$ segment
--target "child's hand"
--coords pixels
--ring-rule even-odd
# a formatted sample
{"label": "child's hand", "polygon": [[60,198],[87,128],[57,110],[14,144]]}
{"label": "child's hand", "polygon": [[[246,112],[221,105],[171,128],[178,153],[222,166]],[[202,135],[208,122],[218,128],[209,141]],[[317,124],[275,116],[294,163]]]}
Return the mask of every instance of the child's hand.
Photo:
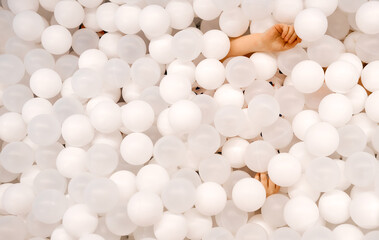
{"label": "child's hand", "polygon": [[267,197],[273,194],[279,193],[280,187],[275,184],[271,181],[267,175],[267,173],[256,173],[254,177],[256,179],[261,182],[264,187],[266,191],[266,195]]}
{"label": "child's hand", "polygon": [[296,46],[297,44],[301,42],[301,39],[299,38],[295,32],[294,28],[292,25],[280,24],[276,24],[265,32],[264,34],[263,32],[263,41],[266,46],[265,47],[266,49],[267,47],[268,51],[281,51],[288,50]]}

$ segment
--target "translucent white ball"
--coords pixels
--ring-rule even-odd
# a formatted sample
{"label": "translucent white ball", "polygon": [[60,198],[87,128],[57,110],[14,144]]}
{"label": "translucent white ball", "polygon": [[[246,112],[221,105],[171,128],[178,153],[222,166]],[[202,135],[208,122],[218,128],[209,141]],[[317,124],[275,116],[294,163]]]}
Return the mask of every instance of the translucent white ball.
{"label": "translucent white ball", "polygon": [[2,167],[9,172],[14,173],[21,173],[26,171],[31,168],[34,161],[33,152],[33,150],[26,143],[22,142],[14,142],[7,144],[2,150],[0,160]]}
{"label": "translucent white ball", "polygon": [[196,208],[191,208],[191,209],[184,213],[184,215],[188,224],[188,228],[187,237],[190,238],[196,238],[201,239],[202,236],[206,233],[211,230],[212,226],[212,219],[211,217],[202,215]]}
{"label": "translucent white ball", "polygon": [[119,57],[128,63],[131,64],[136,60],[141,57],[143,57],[146,53],[146,49],[147,51],[146,45],[143,39],[139,36],[130,34],[131,35],[126,35],[120,38],[119,42],[118,43],[118,51]]}
{"label": "translucent white ball", "polygon": [[134,100],[121,107],[121,117],[123,125],[128,129],[134,132],[143,132],[149,129],[152,125],[154,121],[154,112],[152,108],[149,104],[144,101],[138,100]]}
{"label": "translucent white ball", "polygon": [[236,168],[240,168],[245,166],[244,155],[249,143],[248,141],[242,138],[236,137],[237,138],[232,138],[227,140],[224,144],[222,148],[222,156],[226,157],[226,158],[229,162],[231,167]]}
{"label": "translucent white ball", "polygon": [[292,70],[291,79],[295,88],[299,91],[303,93],[311,93],[315,92],[320,89],[324,82],[324,72],[321,66],[317,62],[310,60],[304,60],[295,65],[295,66]]}
{"label": "translucent white ball", "polygon": [[248,86],[256,79],[257,75],[257,71],[255,70],[256,68],[252,60],[246,57],[242,56],[238,56],[233,58],[229,61],[228,62],[225,69],[226,77],[227,81],[233,86],[237,88],[243,88]]}
{"label": "translucent white ball", "polygon": [[39,5],[37,0],[28,1],[27,0],[23,0],[19,1],[9,1],[6,3],[7,4],[2,6],[8,6],[11,11],[15,14],[19,13],[23,11],[30,10],[37,11]]}
{"label": "translucent white ball", "polygon": [[56,5],[54,11],[54,17],[59,24],[67,28],[75,28],[77,27],[83,22],[85,13],[84,12],[82,5],[80,3],[73,1],[65,0],[63,1],[59,1]]}
{"label": "translucent white ball", "polygon": [[161,198],[156,194],[149,192],[136,192],[130,199],[127,206],[128,211],[128,215],[131,221],[138,226],[143,227],[150,226],[158,222],[161,218],[163,214],[163,206]]}
{"label": "translucent white ball", "polygon": [[218,150],[221,144],[221,141],[220,136],[216,129],[213,126],[205,124],[202,124],[195,130],[189,133],[188,136],[187,141],[189,150],[197,156],[200,157],[206,157],[210,156]]}
{"label": "translucent white ball", "polygon": [[123,60],[118,58],[113,58],[108,60],[103,69],[104,71],[104,84],[112,88],[121,88],[125,86],[130,79],[130,68],[128,64]]}
{"label": "translucent white ball", "polygon": [[21,115],[17,113],[13,112],[6,112],[0,116],[0,137],[3,141],[7,142],[11,142],[20,141],[24,139],[27,133],[27,127]]}
{"label": "translucent white ball", "polygon": [[101,0],[78,0],[78,2],[82,5],[87,8],[95,8],[99,6],[102,2]]}
{"label": "translucent white ball", "polygon": [[32,208],[32,204],[35,197],[33,190],[29,185],[21,183],[15,183],[8,187],[3,194],[2,199],[2,207],[8,214],[17,215],[25,215],[30,212],[31,208]]}
{"label": "translucent white ball", "polygon": [[208,181],[215,182],[221,184],[225,183],[228,179],[232,170],[229,161],[222,155],[215,154],[203,160],[202,160],[199,165],[199,174],[201,178],[204,182],[210,182]]}
{"label": "translucent white ball", "polygon": [[116,206],[119,201],[119,195],[118,188],[115,183],[111,180],[107,178],[95,178],[89,182],[85,188],[83,193],[84,199],[85,204],[90,208],[90,210],[96,213],[105,213],[110,211]]}
{"label": "translucent white ball", "polygon": [[327,69],[325,73],[325,82],[329,89],[335,92],[342,93],[346,93],[352,89],[358,82],[359,78],[359,73],[352,63],[351,65],[351,63],[344,61],[337,61],[333,63],[327,68]]}
{"label": "translucent white ball", "polygon": [[296,65],[296,64],[300,62],[308,59],[308,56],[306,51],[302,48],[299,46],[297,46],[287,51],[279,52],[278,55],[277,62],[279,70],[283,72],[286,76],[291,75],[292,70]]}
{"label": "translucent white ball", "polygon": [[304,108],[305,101],[305,97],[304,94],[296,90],[295,87],[291,86],[283,86],[276,90],[274,96],[280,106],[280,113],[285,117],[289,119],[293,117]]}
{"label": "translucent white ball", "polygon": [[200,108],[193,102],[189,100],[181,100],[174,103],[170,108],[168,114],[168,118],[170,125],[175,132],[180,133],[189,133],[193,131],[198,128],[201,122],[202,117]]}
{"label": "translucent white ball", "polygon": [[34,11],[24,11],[19,13],[14,17],[13,22],[13,29],[16,35],[20,38],[25,41],[29,41],[33,42],[36,41],[40,41],[41,36],[46,26],[44,20],[39,14]]}
{"label": "translucent white ball", "polygon": [[291,142],[293,138],[293,133],[290,122],[286,119],[282,118],[278,118],[273,124],[269,126],[262,129],[262,134],[263,140],[268,142],[275,148],[279,149],[287,147]]}
{"label": "translucent white ball", "polygon": [[64,214],[62,224],[65,230],[71,235],[78,238],[83,235],[93,233],[96,229],[98,225],[98,217],[96,213],[92,212],[88,206],[84,204],[75,204],[70,206]]}
{"label": "translucent white ball", "polygon": [[286,225],[283,214],[284,207],[285,205],[289,200],[290,199],[286,196],[281,194],[273,194],[267,198],[264,205],[263,205],[261,210],[263,219],[271,226],[276,227],[281,227]]}
{"label": "translucent white ball", "polygon": [[214,120],[214,124],[217,131],[222,135],[228,137],[232,137],[237,135],[241,132],[245,118],[245,115],[243,111],[238,107],[230,105],[228,105],[218,109],[215,115]]}
{"label": "translucent white ball", "polygon": [[375,231],[371,231],[367,233],[364,237],[364,240],[375,240],[379,235],[379,231],[373,230]]}
{"label": "translucent white ball", "polygon": [[301,140],[304,140],[307,130],[313,125],[321,121],[320,118],[319,114],[315,111],[311,110],[304,110],[295,115],[293,119],[292,124],[292,128],[295,135],[295,136]]}
{"label": "translucent white ball", "polygon": [[154,157],[157,162],[161,165],[165,167],[176,167],[182,163],[187,153],[186,151],[186,147],[182,140],[175,136],[164,136],[157,141],[154,146]]}
{"label": "translucent white ball", "polygon": [[192,208],[195,202],[195,197],[196,189],[192,183],[188,180],[183,178],[176,178],[171,180],[170,180],[164,188],[161,194],[163,204],[170,212],[175,213],[182,213]]}
{"label": "translucent white ball", "polygon": [[334,235],[336,240],[349,239],[364,239],[364,235],[360,229],[356,226],[351,224],[341,224],[334,229],[333,232]]}
{"label": "translucent white ball", "polygon": [[143,8],[140,14],[139,20],[139,24],[141,28],[142,31],[147,35],[151,37],[158,37],[162,35],[168,31],[171,22],[169,13],[162,7],[158,5],[150,5]]}
{"label": "translucent white ball", "polygon": [[151,140],[146,134],[140,133],[131,133],[126,136],[122,141],[120,147],[120,152],[123,159],[128,163],[134,165],[141,165],[145,163],[150,160],[151,157],[153,152],[153,144]]}
{"label": "translucent white ball", "polygon": [[326,96],[322,99],[320,103],[318,108],[320,119],[331,124],[335,127],[340,127],[344,125],[351,119],[353,111],[351,102],[346,96],[337,93],[333,93]]}
{"label": "translucent white ball", "polygon": [[240,228],[247,223],[248,217],[248,213],[245,212],[236,207],[232,200],[228,200],[226,205],[222,212],[218,214],[215,216],[216,224],[220,227],[222,227],[235,234],[238,230]]}
{"label": "translucent white ball", "polygon": [[179,100],[186,99],[188,99],[189,96],[191,91],[191,84],[188,78],[184,76],[177,74],[171,74],[163,77],[160,83],[159,88],[161,96],[166,102],[172,104]]}
{"label": "translucent white ball", "polygon": [[68,207],[68,202],[64,194],[56,190],[50,189],[46,189],[48,190],[41,191],[35,198],[33,202],[32,209],[32,213],[37,220],[47,224],[51,224],[59,222],[63,217],[64,214]]}
{"label": "translucent white ball", "polygon": [[291,228],[287,227],[283,227],[275,230],[271,235],[271,240],[290,240],[288,239],[295,240],[300,240],[301,238],[300,234],[296,231]]}
{"label": "translucent white ball", "polygon": [[99,38],[96,32],[93,30],[87,28],[83,28],[76,31],[75,32],[72,37],[73,38],[72,43],[72,47],[75,52],[79,55],[83,53],[85,51],[89,49],[97,48],[99,43]]}
{"label": "translucent white ball", "polygon": [[88,156],[86,166],[87,164],[87,168],[90,172],[99,176],[107,176],[113,172],[116,168],[118,164],[119,158],[119,156],[115,149],[110,146],[106,144],[95,144],[90,147],[87,152]]}
{"label": "translucent white ball", "polygon": [[379,112],[377,104],[379,100],[379,91],[376,91],[369,95],[365,103],[365,111],[367,115],[371,120],[375,122],[379,122]]}
{"label": "translucent white ball", "polygon": [[363,86],[369,91],[372,92],[379,90],[379,86],[376,80],[375,82],[375,79],[377,79],[379,75],[378,66],[379,68],[379,61],[375,61],[371,62],[365,66],[362,72],[361,78]]}
{"label": "translucent white ball", "polygon": [[149,164],[141,168],[136,176],[136,186],[139,191],[145,191],[152,192],[158,194],[160,194],[169,181],[169,175],[166,169],[161,166],[157,164]]}
{"label": "translucent white ball", "polygon": [[233,105],[237,107],[242,108],[244,104],[244,96],[243,91],[239,88],[234,87],[230,84],[224,84],[216,90],[213,96],[214,99],[219,107],[221,107],[229,105]]}
{"label": "translucent white ball", "polygon": [[218,8],[213,0],[194,0],[193,3],[193,8],[196,15],[200,18],[204,20],[209,21],[217,18],[220,14],[221,13],[221,9]]}
{"label": "translucent white ball", "polygon": [[290,199],[286,204],[284,208],[284,212],[283,213],[285,221],[288,225],[288,226],[296,231],[304,231],[315,224],[319,218],[319,211],[317,206],[310,198],[302,196],[298,196]]}
{"label": "translucent white ball", "polygon": [[258,238],[264,240],[268,239],[268,235],[266,230],[260,225],[256,223],[249,223],[244,225],[239,228],[236,234],[236,240],[241,240],[253,236]]}
{"label": "translucent white ball", "polygon": [[33,49],[27,52],[24,58],[24,62],[25,66],[27,72],[31,75],[37,70],[43,68],[47,68],[54,69],[55,65],[55,60],[53,56],[48,52],[46,50],[37,48],[38,49]]}
{"label": "translucent white ball", "polygon": [[89,118],[91,122],[91,123],[96,130],[103,133],[111,133],[117,130],[121,127],[121,110],[119,106],[115,103],[112,101],[103,101],[99,103],[91,110]]}
{"label": "translucent white ball", "polygon": [[[56,62],[55,69],[62,79],[68,79],[78,68],[78,57],[73,55],[64,55],[60,57],[59,57]],[[46,50],[46,54],[48,54],[52,57],[51,54],[50,55]]]}
{"label": "translucent white ball", "polygon": [[106,240],[103,237],[97,234],[86,234],[82,236],[78,239],[81,240]]}
{"label": "translucent white ball", "polygon": [[256,79],[259,80],[266,80],[270,79],[276,74],[277,70],[277,63],[276,58],[272,55],[267,53],[257,52],[258,53],[253,53],[250,57],[254,65],[254,67],[256,71]]}
{"label": "translucent white ball", "polygon": [[313,0],[306,0],[305,3],[305,7],[308,8],[317,8],[323,11],[323,12],[326,16],[330,16],[336,9],[338,5],[338,0],[334,0],[330,1],[326,0],[317,1]]}
{"label": "translucent white ball", "polygon": [[173,38],[172,41],[172,50],[174,54],[175,57],[183,61],[191,61],[197,58],[200,54],[202,52],[204,43],[203,42],[203,35],[201,31],[195,28],[187,28],[176,33]]}
{"label": "translucent white ball", "polygon": [[374,181],[375,175],[377,171],[377,161],[374,156],[366,152],[355,152],[347,158],[345,168],[345,174],[347,178],[350,182],[356,186],[361,187],[366,187],[371,185]]}
{"label": "translucent white ball", "polygon": [[341,173],[339,167],[336,162],[336,161],[331,159],[327,157],[314,158],[316,159],[311,160],[305,171],[306,177],[308,181],[315,190],[322,192],[327,192],[332,190],[337,187],[340,182],[340,177]]}
{"label": "translucent white ball", "polygon": [[67,178],[72,178],[87,171],[86,167],[87,155],[85,151],[83,149],[74,147],[65,147],[58,155],[56,161],[56,165],[57,169],[61,175]]}
{"label": "translucent white ball", "polygon": [[350,0],[340,0],[338,6],[338,8],[345,12],[350,13],[355,13],[362,4],[366,2],[366,0],[356,0],[352,1]]}
{"label": "translucent white ball", "polygon": [[256,96],[249,102],[248,106],[248,110],[249,118],[261,126],[267,126],[271,125],[279,118],[280,108],[279,104],[275,98],[274,97],[267,94],[261,94]]}
{"label": "translucent white ball", "polygon": [[30,79],[30,87],[33,92],[33,93],[39,97],[48,99],[49,98],[55,97],[56,95],[60,93],[62,85],[62,81],[58,73],[53,70],[47,68],[43,68],[38,70],[33,73]]}
{"label": "translucent white ball", "polygon": [[225,69],[222,63],[216,59],[203,59],[196,67],[195,78],[200,87],[201,87],[208,90],[213,90],[218,88],[224,83],[225,79]]}
{"label": "translucent white ball", "polygon": [[369,34],[374,34],[379,33],[379,16],[376,14],[379,10],[379,3],[374,1],[370,2],[367,2],[361,5],[358,10],[357,9],[355,20],[356,18],[356,23],[359,29],[360,30],[364,33]]}
{"label": "translucent white ball", "polygon": [[138,59],[132,64],[130,71],[131,77],[131,78],[136,84],[142,88],[146,88],[154,85],[160,80],[161,76],[161,70],[160,66],[156,61],[149,57],[143,57]]}
{"label": "translucent white ball", "polygon": [[171,48],[171,44],[172,42],[173,36],[166,34],[162,35],[162,36],[151,39],[150,43],[149,44],[149,52],[151,57],[159,63],[162,64],[167,64],[172,62],[175,58],[174,54]]}
{"label": "translucent white ball", "polygon": [[341,55],[345,52],[345,47],[343,43],[337,39],[332,37],[328,35],[324,35],[318,40],[310,43],[307,49],[308,58],[319,63],[322,67],[326,67],[330,65],[334,62],[338,60]]}
{"label": "translucent white ball", "polygon": [[70,48],[72,44],[72,38],[71,34],[65,27],[58,25],[52,25],[48,27],[42,32],[41,39],[42,46],[49,52],[53,54],[58,55],[62,54],[68,51]]}
{"label": "translucent white ball", "polygon": [[28,127],[28,137],[29,137],[31,141],[40,146],[46,146],[51,145],[58,141],[61,135],[61,125],[59,121],[55,116],[47,114],[42,114],[35,117],[29,122]]}
{"label": "translucent white ball", "polygon": [[214,58],[218,60],[222,59],[226,56],[230,49],[230,41],[228,37],[224,32],[219,30],[213,29],[214,30],[207,31],[203,36],[204,48],[203,46],[202,54],[207,58]]}
{"label": "translucent white ball", "polygon": [[197,187],[196,192],[196,198],[195,205],[197,210],[202,214],[206,216],[211,216],[216,215],[221,212],[224,208],[226,204],[227,200],[227,197],[225,191],[222,187],[222,186],[216,183],[212,182],[206,182]]}
{"label": "translucent white ball", "polygon": [[[230,37],[236,37],[240,36],[245,33],[249,26],[249,20],[240,7],[235,7],[222,12],[219,19],[219,23],[220,29],[224,32]],[[217,2],[219,1],[215,1],[213,2]]]}
{"label": "translucent white ball", "polygon": [[162,218],[155,224],[154,225],[154,233],[158,240],[159,239],[165,239],[169,240],[180,239],[184,239],[187,234],[187,225],[186,218],[181,214],[176,214],[169,212],[164,212]]}
{"label": "translucent white ball", "polygon": [[9,215],[5,216],[3,214],[0,219],[1,225],[2,227],[0,231],[1,235],[11,239],[21,240],[26,238],[29,233],[25,223],[22,217]]}
{"label": "translucent white ball", "polygon": [[240,180],[234,185],[232,193],[232,199],[236,206],[240,209],[246,212],[252,212],[257,210],[262,207],[266,199],[266,192],[262,184],[257,180],[253,178],[245,178]]}
{"label": "translucent white ball", "polygon": [[308,151],[312,154],[316,156],[327,156],[333,153],[338,148],[339,140],[339,136],[337,131],[335,127],[333,127],[330,123],[324,122],[319,122],[310,127],[306,133],[304,141],[306,145]]}
{"label": "translucent white ball", "polygon": [[356,86],[351,89],[348,93],[344,94],[344,95],[348,97],[352,104],[353,110],[353,114],[356,114],[361,112],[364,108],[365,103],[367,99],[368,95],[365,89],[365,88],[358,84]]}
{"label": "translucent white ball", "polygon": [[173,75],[171,74],[179,75],[183,75],[187,77],[190,81],[192,83],[196,82],[195,81],[195,72],[196,68],[195,64],[191,61],[184,61],[177,59],[176,59],[169,64],[167,70],[168,75]]}
{"label": "translucent white ball", "polygon": [[263,19],[267,17],[272,13],[274,1],[256,0],[243,0],[241,3],[241,7],[245,15],[250,19],[254,21]]}
{"label": "translucent white ball", "polygon": [[66,143],[72,146],[81,147],[86,145],[90,143],[92,140],[94,136],[94,129],[88,117],[84,115],[80,114],[74,114],[70,116],[63,122],[62,127],[62,136]]}
{"label": "translucent white ball", "polygon": [[303,10],[297,14],[294,23],[295,30],[298,36],[302,39],[306,41],[315,41],[321,38],[325,33],[327,29],[328,24],[327,19],[324,13],[320,9],[314,8],[311,8]]}
{"label": "translucent white ball", "polygon": [[244,154],[244,163],[245,161],[247,167],[253,171],[256,172],[265,172],[267,171],[269,162],[271,158],[277,154],[277,152],[273,146],[269,143],[265,141],[259,140],[253,142],[248,145]]}
{"label": "translucent white ball", "polygon": [[78,70],[74,73],[74,74],[72,78],[72,86],[73,92],[79,96],[79,97],[88,98],[94,97],[98,95],[101,91],[101,89],[103,85],[103,81],[95,70],[88,68],[83,68]]}
{"label": "translucent white ball", "polygon": [[359,227],[367,229],[376,229],[379,225],[379,220],[377,217],[379,213],[379,205],[378,196],[374,192],[366,192],[356,195],[358,196],[353,197],[350,206],[350,214],[351,218]]}
{"label": "translucent white ball", "polygon": [[167,11],[170,16],[171,21],[170,26],[175,29],[184,29],[188,27],[193,21],[194,17],[194,12],[192,6],[192,4],[186,1],[182,0],[173,0],[175,1],[170,1],[166,6],[165,10]]}
{"label": "translucent white ball", "polygon": [[274,3],[273,16],[276,21],[290,24],[294,22],[295,18],[299,13],[299,12],[303,10],[304,6],[303,1],[299,0],[284,0],[280,1],[274,1]]}
{"label": "translucent white ball", "polygon": [[286,153],[281,153],[272,157],[269,162],[268,167],[268,173],[272,181],[276,184],[280,186],[287,187],[291,186],[297,182],[300,179],[302,171],[301,165],[299,160],[290,154]]}
{"label": "translucent white ball", "polygon": [[108,3],[101,4],[96,10],[96,21],[99,27],[103,30],[109,32],[114,32],[118,30],[115,23],[115,18],[117,10],[119,7],[118,5],[112,2],[106,2]]}
{"label": "translucent white ball", "polygon": [[366,146],[367,142],[364,131],[359,127],[354,125],[347,125],[343,126],[338,129],[339,136],[340,142],[339,140],[339,145],[337,149],[337,152],[343,156],[349,156],[356,152],[363,151]]}
{"label": "translucent white ball", "polygon": [[135,34],[140,31],[139,18],[141,12],[141,8],[139,6],[133,5],[124,4],[119,7],[116,12],[115,21],[116,26],[122,33],[129,34]]}
{"label": "translucent white ball", "polygon": [[349,208],[351,200],[348,194],[340,190],[332,190],[332,191],[324,193],[321,197],[318,204],[321,217],[328,222],[334,224],[340,224],[346,222],[350,217]]}
{"label": "translucent white ball", "polygon": [[226,0],[213,0],[213,2],[216,6],[218,8],[224,11],[229,9],[237,7],[241,2],[241,0],[230,0],[232,1]]}
{"label": "translucent white ball", "polygon": [[14,84],[18,82],[23,78],[25,71],[25,67],[20,58],[12,54],[1,54],[0,57],[0,83],[5,84]]}
{"label": "translucent white ball", "polygon": [[303,235],[302,239],[306,240],[321,239],[329,240],[333,240],[335,239],[333,234],[331,230],[328,228],[323,226],[319,226],[315,225],[317,226],[313,226],[305,231]]}

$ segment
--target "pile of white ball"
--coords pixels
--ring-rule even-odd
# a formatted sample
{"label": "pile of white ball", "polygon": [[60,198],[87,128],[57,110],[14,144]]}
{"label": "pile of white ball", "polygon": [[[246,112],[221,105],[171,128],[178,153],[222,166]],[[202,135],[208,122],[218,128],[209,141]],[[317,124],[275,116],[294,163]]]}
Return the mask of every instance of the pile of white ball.
{"label": "pile of white ball", "polygon": [[[379,240],[379,170],[377,156],[379,146],[379,1],[356,0],[49,0],[1,0],[0,17],[0,136],[1,142],[0,169],[0,240],[119,240],[122,236],[137,240],[248,240]],[[293,24],[303,42],[291,50],[275,53],[257,52],[249,57],[239,56],[220,62],[230,50],[229,37],[237,37],[247,33],[262,33],[276,23]],[[253,177],[253,172],[267,172],[271,180],[282,188],[280,192],[267,198],[263,185]],[[198,87],[203,94],[194,94]]]}

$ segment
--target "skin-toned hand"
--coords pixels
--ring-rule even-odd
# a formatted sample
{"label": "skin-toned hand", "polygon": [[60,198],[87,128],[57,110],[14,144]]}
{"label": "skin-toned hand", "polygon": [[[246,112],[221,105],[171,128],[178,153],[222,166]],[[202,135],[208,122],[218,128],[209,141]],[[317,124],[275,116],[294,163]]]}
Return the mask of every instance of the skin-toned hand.
{"label": "skin-toned hand", "polygon": [[261,182],[264,187],[266,191],[266,197],[269,197],[270,195],[278,193],[280,189],[280,187],[273,183],[269,178],[267,174],[268,173],[255,173],[257,174],[253,177],[256,179]]}
{"label": "skin-toned hand", "polygon": [[265,32],[262,37],[266,47],[264,47],[270,51],[281,51],[288,50],[294,47],[299,43],[301,42],[301,40],[297,35],[294,30],[294,26],[290,25],[282,24],[276,24]]}

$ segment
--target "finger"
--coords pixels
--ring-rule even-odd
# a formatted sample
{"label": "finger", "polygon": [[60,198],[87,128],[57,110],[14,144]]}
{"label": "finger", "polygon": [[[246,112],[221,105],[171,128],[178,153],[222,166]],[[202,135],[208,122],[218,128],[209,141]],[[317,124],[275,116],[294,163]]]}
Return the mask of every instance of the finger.
{"label": "finger", "polygon": [[260,174],[258,173],[256,173],[254,177],[256,180],[260,181]]}
{"label": "finger", "polygon": [[292,35],[289,39],[288,42],[289,44],[290,42],[290,44],[294,42],[295,42],[296,38],[297,40],[297,35],[294,31]]}
{"label": "finger", "polygon": [[286,35],[284,39],[285,41],[289,41],[290,37],[295,33],[294,27],[293,26],[289,26],[287,35]]}
{"label": "finger", "polygon": [[268,187],[273,193],[277,193],[275,191],[276,189],[276,187],[275,182],[274,184],[270,178],[268,181]]}
{"label": "finger", "polygon": [[287,34],[289,29],[288,25],[284,25],[283,27],[283,31],[281,37],[284,39]]}
{"label": "finger", "polygon": [[275,193],[278,193],[280,190],[280,186],[276,185],[275,188]]}
{"label": "finger", "polygon": [[283,31],[283,26],[285,25],[281,24],[275,24],[274,27],[279,33],[282,33]]}
{"label": "finger", "polygon": [[261,181],[264,185],[265,186],[267,187],[268,185],[268,181],[267,174],[265,173],[261,173]]}

